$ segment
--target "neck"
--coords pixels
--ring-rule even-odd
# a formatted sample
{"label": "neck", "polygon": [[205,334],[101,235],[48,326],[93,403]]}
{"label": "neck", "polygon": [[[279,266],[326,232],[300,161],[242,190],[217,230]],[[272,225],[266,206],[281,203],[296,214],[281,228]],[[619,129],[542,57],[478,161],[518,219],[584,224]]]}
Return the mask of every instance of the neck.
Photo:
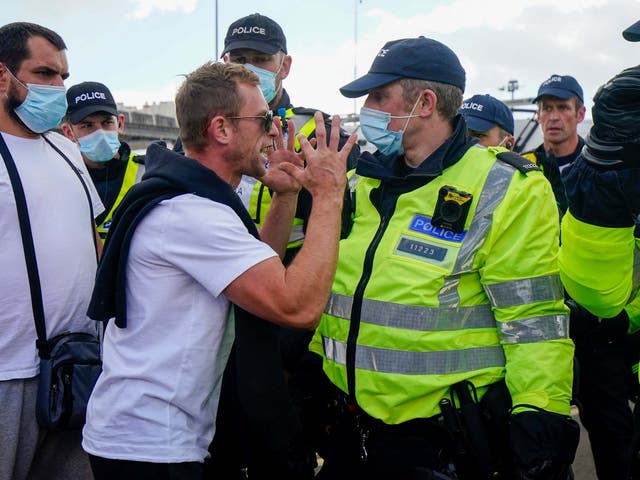
{"label": "neck", "polygon": [[209,146],[197,151],[185,148],[185,156],[186,156],[196,161],[206,168],[211,170],[224,181],[229,184],[235,189],[238,185],[242,176],[235,173],[230,167],[230,163],[225,162],[223,154],[215,151]]}
{"label": "neck", "polygon": [[405,163],[412,168],[416,168],[437,150],[453,133],[453,126],[448,122],[439,121],[437,122],[425,122],[422,128],[409,134],[406,131],[403,141],[403,145],[405,152]]}
{"label": "neck", "polygon": [[0,131],[14,136],[31,139],[34,139],[40,136],[40,134],[35,133],[30,130],[20,122],[16,119],[8,112],[4,108],[0,112]]}
{"label": "neck", "polygon": [[545,151],[550,152],[556,157],[562,157],[567,156],[575,152],[576,148],[578,147],[579,141],[577,133],[575,135],[565,141],[561,143],[554,143],[544,142],[543,146],[544,146]]}

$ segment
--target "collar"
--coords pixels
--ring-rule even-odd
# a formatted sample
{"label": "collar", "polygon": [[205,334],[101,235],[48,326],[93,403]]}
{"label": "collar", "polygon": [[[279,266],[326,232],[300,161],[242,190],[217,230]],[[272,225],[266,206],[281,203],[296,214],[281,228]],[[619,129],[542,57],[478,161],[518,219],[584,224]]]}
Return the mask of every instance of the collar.
{"label": "collar", "polygon": [[560,157],[555,157],[551,151],[545,151],[544,144],[539,145],[535,152],[536,153],[545,157],[554,157],[558,166],[566,165],[572,163],[578,156],[581,153],[585,143],[584,139],[580,136],[578,136],[578,143],[574,151],[568,155]]}
{"label": "collar", "polygon": [[356,173],[363,176],[385,180],[400,180],[410,177],[436,177],[442,174],[444,169],[456,163],[476,141],[467,135],[466,125],[461,115],[456,115],[453,134],[416,168],[409,168],[404,161],[404,155],[394,156],[386,156],[377,151],[373,154],[364,152],[358,162]]}
{"label": "collar", "polygon": [[285,108],[285,110],[294,107],[291,103],[290,98],[287,91],[286,91],[283,86],[282,92],[282,96],[279,103],[272,109],[274,113],[277,113],[280,108]]}

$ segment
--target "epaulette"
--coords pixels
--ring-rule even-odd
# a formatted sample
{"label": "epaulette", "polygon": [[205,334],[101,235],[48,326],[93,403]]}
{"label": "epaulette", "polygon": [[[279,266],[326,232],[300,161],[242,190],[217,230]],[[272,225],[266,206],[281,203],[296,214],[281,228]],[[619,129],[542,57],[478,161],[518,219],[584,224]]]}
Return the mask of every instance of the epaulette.
{"label": "epaulette", "polygon": [[134,154],[131,158],[133,162],[144,165],[145,163],[145,159],[146,155],[144,154]]}
{"label": "epaulette", "polygon": [[529,160],[514,152],[508,151],[505,152],[501,152],[496,155],[497,159],[506,163],[512,166],[521,172],[525,174],[531,171],[541,171],[540,167],[533,162]]}

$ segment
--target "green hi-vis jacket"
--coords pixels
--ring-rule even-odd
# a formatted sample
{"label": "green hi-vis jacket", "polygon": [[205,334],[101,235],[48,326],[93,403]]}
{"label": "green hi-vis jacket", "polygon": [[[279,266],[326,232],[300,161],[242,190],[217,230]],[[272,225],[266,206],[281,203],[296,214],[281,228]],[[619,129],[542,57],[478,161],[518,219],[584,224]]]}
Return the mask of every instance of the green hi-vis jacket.
{"label": "green hi-vis jacket", "polygon": [[630,322],[629,332],[640,330],[640,295],[636,295],[640,287],[640,238],[634,237],[634,227],[622,228],[611,228],[592,225],[578,220],[568,211],[562,222],[562,230],[563,246],[560,251],[559,262],[561,278],[569,295],[577,302],[595,315],[605,318],[616,316],[624,308],[627,312]]}
{"label": "green hi-vis jacket", "polygon": [[[568,335],[568,315],[557,265],[559,221],[551,186],[537,167],[512,153],[507,156],[519,166],[495,158],[505,149],[469,147],[456,163],[446,166],[432,181],[415,182],[415,175],[393,180],[393,173],[383,180],[359,175],[355,182],[355,207],[351,232],[340,244],[338,269],[326,309],[309,348],[322,356],[325,375],[339,388],[353,396],[366,413],[391,425],[418,418],[427,418],[440,413],[438,402],[449,393],[449,386],[464,379],[473,382],[482,396],[490,385],[504,378],[515,405],[527,404],[565,415],[570,413],[574,345]],[[461,234],[432,225],[431,221],[442,186],[474,195]]]}
{"label": "green hi-vis jacket", "polygon": [[[269,209],[272,198],[269,189],[260,182],[256,182],[252,191],[248,208],[249,213],[254,221],[259,229],[264,222],[265,216]],[[315,120],[312,113],[308,114],[297,114],[292,107],[287,109],[285,118],[293,120],[295,127],[296,135],[294,147],[296,151],[300,151],[300,145],[297,134],[302,134],[308,138],[315,130]],[[298,216],[298,211],[293,222],[287,249],[297,248],[301,246],[304,240],[304,219]]]}
{"label": "green hi-vis jacket", "polygon": [[112,222],[112,218],[115,211],[122,201],[123,198],[130,188],[141,180],[141,178],[145,171],[144,165],[141,164],[135,161],[136,154],[130,153],[122,183],[120,189],[112,207],[101,223],[97,226],[97,230],[102,241],[104,243],[110,226]]}

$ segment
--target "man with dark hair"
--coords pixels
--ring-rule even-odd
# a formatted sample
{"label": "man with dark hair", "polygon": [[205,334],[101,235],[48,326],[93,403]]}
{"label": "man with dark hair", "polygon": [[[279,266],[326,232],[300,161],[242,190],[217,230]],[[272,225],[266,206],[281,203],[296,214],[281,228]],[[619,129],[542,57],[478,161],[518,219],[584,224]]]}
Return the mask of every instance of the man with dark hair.
{"label": "man with dark hair", "polygon": [[[89,193],[94,215],[100,215],[104,209],[75,145],[62,136],[48,131],[59,125],[67,109],[64,81],[69,75],[65,44],[58,34],[44,27],[28,23],[11,23],[0,28],[0,133],[8,153],[0,167],[0,227],[3,237],[0,255],[2,309],[0,313],[0,406],[0,478],[19,480],[27,478],[91,478],[86,454],[80,449],[80,431],[45,430],[38,427],[35,416],[39,369],[34,312],[13,188],[5,165],[9,154],[13,159],[24,191],[37,262],[37,272],[41,288],[47,339],[68,331],[97,333],[97,324],[87,319],[86,313],[96,269],[95,231],[85,187]],[[67,158],[81,174],[85,186],[63,157]]]}
{"label": "man with dark hair", "polygon": [[[263,324],[270,322],[296,328],[313,329],[326,302],[337,259],[340,218],[346,180],[344,164],[355,137],[338,151],[339,117],[334,118],[332,136],[327,140],[323,126],[318,128],[318,146],[316,150],[302,137],[302,155],[294,153],[292,137],[286,147],[258,85],[258,77],[239,64],[207,63],[187,76],[176,96],[176,110],[185,156],[153,143],[147,150],[145,179],[130,189],[114,217],[97,277],[88,315],[103,322],[115,317],[106,327],[103,354],[104,368],[89,402],[82,446],[89,452],[96,479],[200,478],[214,432],[222,375],[235,334],[234,321],[259,334],[261,326],[253,324],[251,315],[259,316]],[[259,177],[274,192],[273,203],[259,233],[234,191],[243,174]],[[299,191],[302,185],[315,197],[307,238],[297,257],[285,268],[282,261]],[[231,302],[250,315],[230,311]]]}
{"label": "man with dark hair", "polygon": [[69,88],[67,92],[68,110],[62,125],[62,130],[67,139],[77,143],[92,180],[105,207],[105,212],[96,218],[97,228],[103,242],[106,237],[115,210],[130,187],[139,182],[145,172],[143,155],[135,155],[127,143],[120,141],[119,136],[125,130],[125,116],[117,111],[117,105],[110,91],[104,84],[97,82],[83,82]]}
{"label": "man with dark hair", "polygon": [[328,438],[319,455],[325,459],[318,478],[335,480],[359,478],[566,479],[578,444],[579,426],[570,418],[573,354],[557,264],[559,222],[551,188],[536,165],[511,152],[481,148],[468,135],[460,114],[466,75],[454,51],[436,40],[421,37],[388,41],[377,54],[368,73],[341,88],[341,93],[348,98],[367,96],[360,114],[362,133],[379,151],[360,156],[351,187],[354,213],[350,232],[340,243],[338,266],[330,297],[309,349],[322,357],[324,373],[335,389]]}

